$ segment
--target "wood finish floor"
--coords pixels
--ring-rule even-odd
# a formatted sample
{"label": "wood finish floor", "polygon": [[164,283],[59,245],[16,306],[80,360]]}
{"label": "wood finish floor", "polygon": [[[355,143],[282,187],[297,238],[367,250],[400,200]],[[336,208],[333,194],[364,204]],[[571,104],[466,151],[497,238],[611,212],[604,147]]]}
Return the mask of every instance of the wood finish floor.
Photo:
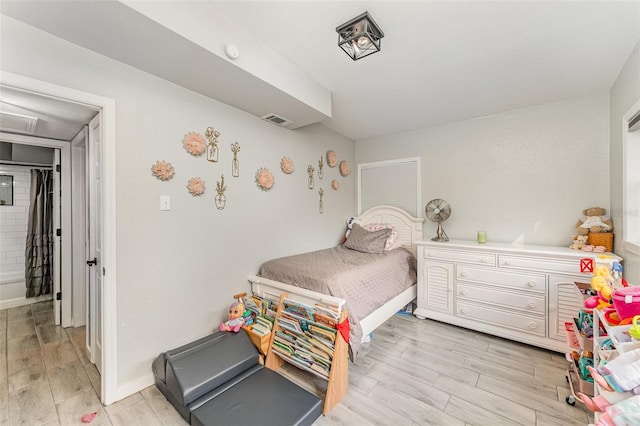
{"label": "wood finish floor", "polygon": [[[364,345],[355,363],[350,365],[349,392],[329,415],[318,420],[314,426],[341,425],[491,425],[586,425],[594,419],[579,403],[575,408],[564,403],[569,390],[565,377],[567,361],[559,354],[437,322],[395,315],[376,331],[372,342]],[[63,328],[54,326],[51,301],[0,311],[0,425],[82,425],[81,415],[95,411],[99,413],[90,425],[187,425],[154,385],[105,408],[99,400],[100,377],[94,366],[89,363],[84,351],[85,328]],[[278,372],[321,396],[325,383],[286,364]]]}

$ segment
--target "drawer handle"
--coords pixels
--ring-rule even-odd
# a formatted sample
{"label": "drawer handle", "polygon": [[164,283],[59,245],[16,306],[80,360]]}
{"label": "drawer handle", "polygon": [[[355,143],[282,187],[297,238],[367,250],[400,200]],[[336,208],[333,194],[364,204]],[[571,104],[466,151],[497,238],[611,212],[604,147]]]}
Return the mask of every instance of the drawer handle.
{"label": "drawer handle", "polygon": [[508,261],[504,261],[503,264],[505,266],[509,266],[509,262]]}
{"label": "drawer handle", "polygon": [[529,308],[534,308],[536,307],[536,303],[532,301],[533,302],[531,302],[528,304]]}
{"label": "drawer handle", "polygon": [[460,295],[464,296],[468,293],[464,290],[461,290],[460,293]]}
{"label": "drawer handle", "polygon": [[537,325],[534,323],[529,323],[529,328],[532,329],[532,330],[537,328]]}
{"label": "drawer handle", "polygon": [[529,287],[534,288],[532,287],[536,287],[536,282],[533,280],[532,280],[528,282]]}
{"label": "drawer handle", "polygon": [[466,308],[462,308],[460,311],[461,314],[465,314],[467,313],[467,309]]}
{"label": "drawer handle", "polygon": [[467,271],[463,271],[460,273],[461,277],[468,277],[469,275]]}
{"label": "drawer handle", "polygon": [[426,256],[431,257],[435,256],[434,255],[433,253],[429,252],[428,253],[427,251]]}
{"label": "drawer handle", "polygon": [[480,262],[483,263],[488,263],[487,259],[483,258],[481,258]]}

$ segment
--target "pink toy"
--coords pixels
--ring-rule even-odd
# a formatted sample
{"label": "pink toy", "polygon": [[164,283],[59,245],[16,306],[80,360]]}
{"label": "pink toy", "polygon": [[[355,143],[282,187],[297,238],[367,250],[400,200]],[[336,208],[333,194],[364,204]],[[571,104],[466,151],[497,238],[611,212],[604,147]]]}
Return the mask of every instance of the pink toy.
{"label": "pink toy", "polygon": [[241,329],[244,324],[244,320],[243,315],[245,308],[243,302],[238,301],[231,304],[229,309],[228,320],[219,326],[220,331],[230,331],[237,332]]}

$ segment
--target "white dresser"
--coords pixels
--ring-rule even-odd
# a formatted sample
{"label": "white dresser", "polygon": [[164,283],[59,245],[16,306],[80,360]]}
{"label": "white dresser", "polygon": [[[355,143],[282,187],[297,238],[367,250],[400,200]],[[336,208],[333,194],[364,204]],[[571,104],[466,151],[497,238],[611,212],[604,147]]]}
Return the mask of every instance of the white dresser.
{"label": "white dresser", "polygon": [[575,281],[590,282],[592,273],[580,273],[580,258],[592,258],[595,264],[608,264],[621,258],[611,253],[606,253],[607,259],[599,258],[600,254],[585,252],[562,247],[532,246],[518,246],[502,243],[479,244],[474,241],[451,241],[447,242],[417,241],[418,275],[417,308],[413,314],[420,319],[429,318],[560,352],[567,351],[564,322],[570,322],[582,306],[583,298],[574,285]]}

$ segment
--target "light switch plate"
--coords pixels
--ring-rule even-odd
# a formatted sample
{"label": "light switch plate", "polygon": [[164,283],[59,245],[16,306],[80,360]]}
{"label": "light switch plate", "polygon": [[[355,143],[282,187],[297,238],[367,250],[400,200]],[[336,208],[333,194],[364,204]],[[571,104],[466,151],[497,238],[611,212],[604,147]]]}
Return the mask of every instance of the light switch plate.
{"label": "light switch plate", "polygon": [[162,195],[164,196],[160,196],[160,210],[163,211],[167,211],[171,210],[170,201],[170,196],[166,195]]}

